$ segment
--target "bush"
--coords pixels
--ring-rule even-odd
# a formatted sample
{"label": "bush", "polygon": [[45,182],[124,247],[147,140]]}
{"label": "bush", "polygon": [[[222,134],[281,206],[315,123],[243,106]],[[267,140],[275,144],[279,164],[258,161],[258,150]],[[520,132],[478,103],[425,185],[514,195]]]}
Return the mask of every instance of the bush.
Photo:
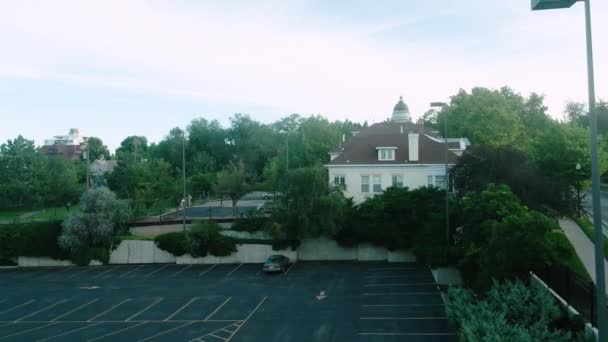
{"label": "bush", "polygon": [[100,247],[92,247],[94,248],[89,248],[74,256],[73,255],[71,259],[74,264],[81,266],[88,265],[92,260],[96,260],[106,264],[109,262],[110,254],[108,248]]}
{"label": "bush", "polygon": [[112,241],[113,235],[113,226],[110,220],[101,216],[93,214],[82,213],[70,216],[64,220],[62,232],[59,238],[59,245],[73,256],[77,256],[85,253],[88,248],[97,247],[109,247]]}
{"label": "bush", "polygon": [[157,247],[172,254],[177,256],[181,256],[189,252],[186,247],[186,240],[184,232],[171,232],[155,236],[154,240]]}
{"label": "bush", "polygon": [[300,240],[291,240],[276,239],[272,240],[272,250],[276,251],[286,249],[290,247],[291,249],[295,251],[298,247],[300,244]]}
{"label": "bush", "polygon": [[58,238],[61,232],[61,221],[50,221],[48,222],[39,222],[23,224],[5,225],[0,226],[0,259],[10,259],[20,256],[43,257],[49,257],[55,259],[66,259],[70,256],[58,246]]}
{"label": "bush", "polygon": [[248,213],[247,216],[236,219],[231,229],[236,231],[240,231],[253,232],[260,231],[264,231],[269,222],[269,218],[253,213]]}
{"label": "bush", "polygon": [[186,233],[186,244],[188,252],[195,257],[204,257],[209,253],[216,256],[226,256],[236,251],[236,240],[230,237],[223,236],[219,232],[220,228],[215,222],[209,221],[205,221],[196,224]]}
{"label": "bush", "polygon": [[582,340],[583,332],[580,325],[564,325],[564,329],[560,329],[560,324],[563,320],[563,314],[555,300],[547,290],[537,283],[527,286],[522,281],[499,283],[495,281],[493,286],[485,297],[478,297],[470,290],[458,288],[451,288],[448,292],[446,311],[449,319],[459,327],[460,340],[469,341],[571,341]]}

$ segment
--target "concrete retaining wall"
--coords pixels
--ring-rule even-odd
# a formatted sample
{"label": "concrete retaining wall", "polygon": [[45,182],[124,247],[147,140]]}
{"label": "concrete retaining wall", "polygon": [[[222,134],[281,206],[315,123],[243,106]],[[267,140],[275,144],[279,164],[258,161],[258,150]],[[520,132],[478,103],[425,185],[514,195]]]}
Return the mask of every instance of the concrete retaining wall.
{"label": "concrete retaining wall", "polygon": [[59,260],[53,259],[46,257],[27,257],[19,256],[17,261],[18,267],[38,267],[43,266],[43,267],[66,266],[73,266],[74,264],[69,260]]}
{"label": "concrete retaining wall", "polygon": [[205,257],[194,258],[188,254],[176,258],[176,264],[208,264],[241,263],[263,263],[270,255],[277,254],[281,254],[287,256],[291,262],[296,262],[298,257],[297,252],[290,249],[277,251],[273,251],[271,245],[255,244],[248,244],[244,245],[237,245],[237,252],[225,257],[220,257],[209,255]]}
{"label": "concrete retaining wall", "polygon": [[436,283],[439,285],[462,285],[463,281],[460,272],[457,268],[453,267],[437,267],[439,268],[431,269],[431,271]]}
{"label": "concrete retaining wall", "polygon": [[387,261],[390,262],[416,262],[416,257],[414,253],[410,250],[404,250],[390,251],[390,249],[387,253]]}
{"label": "concrete retaining wall", "polygon": [[298,249],[298,260],[357,260],[357,248],[348,248],[340,246],[336,241],[323,237],[320,238],[312,239],[303,239]]}
{"label": "concrete retaining wall", "polygon": [[158,263],[176,263],[176,257],[170,253],[169,253],[158,248],[153,241],[133,240],[126,240],[121,242],[119,246],[111,253],[109,264],[135,264]]}
{"label": "concrete retaining wall", "polygon": [[376,246],[369,244],[361,244],[356,247],[357,253],[357,260],[362,261],[376,261],[387,260],[388,256],[388,252],[386,248]]}
{"label": "concrete retaining wall", "polygon": [[272,236],[267,232],[263,231],[249,232],[243,231],[227,230],[223,230],[219,232],[223,235],[241,239],[254,239],[271,240]]}

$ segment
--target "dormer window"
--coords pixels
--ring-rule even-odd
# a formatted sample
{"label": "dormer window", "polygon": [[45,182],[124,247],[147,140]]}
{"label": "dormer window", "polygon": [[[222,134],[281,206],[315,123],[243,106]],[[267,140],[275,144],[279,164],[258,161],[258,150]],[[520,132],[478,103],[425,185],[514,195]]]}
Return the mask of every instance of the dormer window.
{"label": "dormer window", "polygon": [[378,155],[378,160],[381,161],[394,161],[395,159],[395,153],[396,147],[377,147]]}

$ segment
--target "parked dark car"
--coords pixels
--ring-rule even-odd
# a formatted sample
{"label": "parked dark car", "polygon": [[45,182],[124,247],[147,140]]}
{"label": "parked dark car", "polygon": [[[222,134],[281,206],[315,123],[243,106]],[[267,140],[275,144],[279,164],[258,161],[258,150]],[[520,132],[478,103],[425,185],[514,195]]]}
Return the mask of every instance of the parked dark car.
{"label": "parked dark car", "polygon": [[266,272],[284,272],[288,269],[289,265],[289,258],[285,256],[281,255],[271,255],[266,261],[263,266],[263,271]]}

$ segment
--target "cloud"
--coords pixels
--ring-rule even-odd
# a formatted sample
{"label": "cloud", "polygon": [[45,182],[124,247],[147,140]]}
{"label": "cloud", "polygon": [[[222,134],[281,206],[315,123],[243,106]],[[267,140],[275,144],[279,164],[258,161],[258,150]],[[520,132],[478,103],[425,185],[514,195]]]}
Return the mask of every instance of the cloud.
{"label": "cloud", "polygon": [[[331,118],[376,121],[386,118],[399,95],[404,95],[415,117],[427,110],[429,101],[446,100],[460,88],[509,85],[525,93],[537,91],[545,94],[552,113],[557,116],[568,99],[584,100],[586,92],[582,7],[568,11],[554,11],[532,14],[525,3],[490,4],[486,1],[476,0],[461,6],[462,1],[445,1],[446,7],[437,13],[429,12],[427,16],[404,15],[403,20],[379,17],[361,24],[333,16],[321,6],[311,6],[305,2],[229,3],[222,2],[66,1],[40,2],[6,2],[0,5],[0,44],[5,48],[0,56],[0,77],[57,80],[90,87],[121,89],[163,96],[177,96],[205,101],[232,103],[241,108],[247,106],[274,107],[285,113],[324,113]],[[602,61],[608,60],[608,49],[604,41],[596,38],[596,50],[598,94],[606,96],[605,76],[608,72]],[[448,33],[470,20],[487,27],[473,35],[441,39],[442,32]],[[596,37],[606,36],[608,18],[602,13],[595,18]],[[416,31],[423,20],[436,21],[435,32]],[[418,39],[398,39],[403,29],[412,30]],[[378,33],[395,32],[390,39],[378,39]],[[275,119],[254,114],[256,118],[266,121]],[[608,9],[606,5],[598,3],[597,8]]]}

